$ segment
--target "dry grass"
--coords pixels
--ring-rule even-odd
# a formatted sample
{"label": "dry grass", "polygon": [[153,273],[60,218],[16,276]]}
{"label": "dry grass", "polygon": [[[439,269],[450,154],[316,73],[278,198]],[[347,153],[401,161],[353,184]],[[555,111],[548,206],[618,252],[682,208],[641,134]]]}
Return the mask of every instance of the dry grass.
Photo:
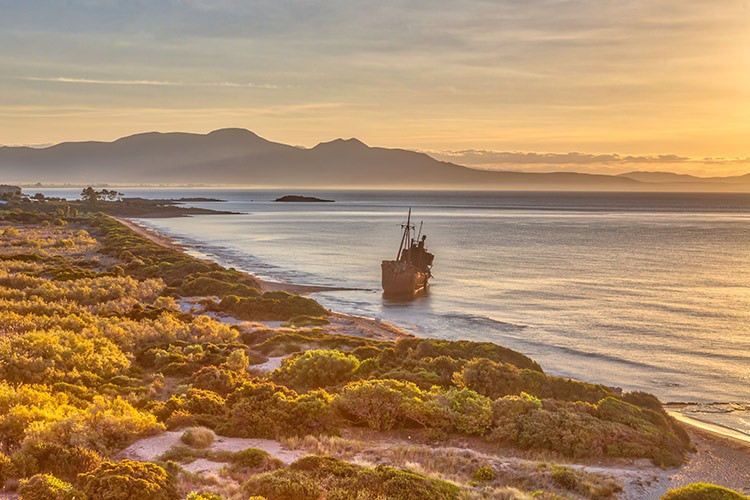
{"label": "dry grass", "polygon": [[[544,496],[534,498],[587,498],[594,499],[611,498],[623,488],[620,482],[608,475],[560,466],[549,466],[544,463],[512,457],[499,458],[468,449],[444,447],[438,448],[423,444],[404,444],[374,441],[370,438],[354,439],[350,437],[319,436],[285,438],[281,443],[292,449],[303,450],[313,454],[333,456],[362,465],[371,466],[382,464],[404,469],[429,477],[447,480],[471,487],[468,491],[469,498],[478,498],[519,500],[532,498],[526,491],[545,491]],[[480,481],[474,476],[480,468],[486,468],[494,474],[494,478],[484,475],[488,479]]]}
{"label": "dry grass", "polygon": [[192,492],[211,493],[219,496],[225,500],[246,500],[247,497],[241,490],[240,484],[229,479],[215,474],[194,474],[183,471],[177,475],[176,482],[176,487],[182,498],[185,498],[188,494]]}
{"label": "dry grass", "polygon": [[486,487],[479,490],[468,491],[467,498],[472,499],[511,500],[529,500],[536,499],[543,500],[547,499],[552,500],[552,497],[547,495],[542,496],[540,495],[527,493],[512,487]]}
{"label": "dry grass", "polygon": [[189,446],[196,448],[208,448],[213,442],[216,436],[212,430],[204,427],[191,427],[186,429],[180,438],[181,442]]}
{"label": "dry grass", "polygon": [[352,460],[373,444],[362,441],[334,436],[315,436],[309,435],[302,437],[286,437],[279,440],[281,444],[290,449],[295,450],[303,450],[310,453],[310,454],[332,456],[346,460]]}

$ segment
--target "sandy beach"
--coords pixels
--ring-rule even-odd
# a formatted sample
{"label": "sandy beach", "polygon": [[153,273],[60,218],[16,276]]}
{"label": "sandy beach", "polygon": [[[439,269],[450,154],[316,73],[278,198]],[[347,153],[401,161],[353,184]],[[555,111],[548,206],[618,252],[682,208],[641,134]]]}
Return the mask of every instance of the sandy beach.
{"label": "sandy beach", "polygon": [[674,488],[697,482],[706,482],[718,484],[741,492],[750,495],[750,442],[738,440],[687,422],[683,422],[690,435],[696,451],[690,455],[686,463],[678,469],[668,471],[668,488]]}

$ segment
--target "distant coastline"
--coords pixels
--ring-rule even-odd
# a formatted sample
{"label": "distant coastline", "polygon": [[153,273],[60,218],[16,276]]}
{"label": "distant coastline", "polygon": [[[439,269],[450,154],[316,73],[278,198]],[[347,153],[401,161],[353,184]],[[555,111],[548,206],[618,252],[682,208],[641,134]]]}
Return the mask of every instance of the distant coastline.
{"label": "distant coastline", "polygon": [[6,180],[41,187],[37,181],[70,185],[80,183],[103,185],[168,185],[174,182],[173,172],[179,169],[181,185],[204,186],[209,185],[362,188],[461,189],[572,191],[683,192],[750,192],[750,174],[703,178],[666,172],[628,172],[616,175],[578,172],[549,165],[551,171],[527,171],[517,165],[500,170],[481,169],[437,159],[423,152],[405,149],[372,147],[355,138],[322,142],[311,148],[301,148],[268,140],[246,129],[229,128],[216,130],[207,134],[150,132],[129,136],[110,142],[67,142],[44,148],[0,147],[0,165]]}

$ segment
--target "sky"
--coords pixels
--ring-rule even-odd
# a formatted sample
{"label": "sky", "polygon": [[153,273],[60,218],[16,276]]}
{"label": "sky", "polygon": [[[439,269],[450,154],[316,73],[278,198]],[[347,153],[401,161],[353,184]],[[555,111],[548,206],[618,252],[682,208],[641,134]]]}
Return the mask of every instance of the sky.
{"label": "sky", "polygon": [[540,171],[567,170],[614,173],[633,170],[668,170],[706,176],[750,173],[750,0],[414,0],[365,2],[360,0],[124,0],[0,0],[0,145],[47,144],[71,140],[109,140],[144,131],[206,132],[225,127],[245,127],[268,139],[307,147],[339,137],[357,137],[370,145],[420,150],[459,163],[477,167]]}

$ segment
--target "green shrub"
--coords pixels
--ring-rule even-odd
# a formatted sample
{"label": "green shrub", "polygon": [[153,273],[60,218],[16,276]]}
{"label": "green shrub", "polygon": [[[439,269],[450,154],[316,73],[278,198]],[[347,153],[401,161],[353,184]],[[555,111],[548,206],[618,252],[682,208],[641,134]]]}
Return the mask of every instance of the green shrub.
{"label": "green shrub", "polygon": [[71,500],[75,498],[75,493],[72,485],[50,474],[38,474],[26,479],[20,480],[19,495],[20,500]]}
{"label": "green shrub", "polygon": [[324,498],[339,500],[350,498],[401,498],[413,500],[459,499],[460,491],[459,487],[453,484],[385,466],[369,468],[353,464],[331,457],[308,456],[297,461],[286,468],[253,477],[243,485],[243,490],[248,494],[261,494],[270,500],[295,498],[303,500]]}
{"label": "green shrub", "polygon": [[225,415],[225,400],[221,396],[210,390],[196,389],[189,389],[186,393],[182,394],[174,395],[159,409],[155,410],[155,414],[163,421],[167,421],[176,413],[180,413],[198,416],[202,415],[219,417]]}
{"label": "green shrub", "polygon": [[403,425],[408,417],[406,401],[415,398],[423,398],[424,392],[412,383],[395,380],[368,380],[348,383],[336,398],[334,402],[335,406],[343,415],[356,423],[362,423],[373,429],[380,430],[388,430],[397,425]]}
{"label": "green shrub", "polygon": [[236,349],[231,352],[227,358],[225,364],[228,369],[232,371],[237,372],[244,373],[247,369],[250,364],[250,361],[247,355],[243,349]]}
{"label": "green shrub", "polygon": [[171,462],[183,464],[191,463],[200,457],[202,458],[207,455],[206,450],[198,450],[189,446],[181,445],[178,444],[171,447],[157,458],[161,462],[169,463]]}
{"label": "green shrub", "polygon": [[185,430],[179,439],[187,445],[196,448],[206,448],[211,445],[215,438],[214,432],[210,429],[203,427],[192,427]]}
{"label": "green shrub", "polygon": [[484,465],[486,466],[481,466],[476,470],[472,476],[473,480],[478,481],[484,482],[493,481],[496,477],[496,475],[493,468],[490,466]]}
{"label": "green shrub", "polygon": [[225,296],[217,306],[220,311],[226,312],[240,319],[259,321],[284,321],[300,315],[311,316],[327,316],[328,311],[312,299],[280,292],[267,292],[259,297],[250,297],[242,298],[235,295]]}
{"label": "green shrub", "polygon": [[272,330],[257,330],[251,333],[242,334],[242,341],[252,346],[262,354],[278,356],[311,349],[332,349],[346,351],[366,346],[371,346],[380,349],[390,345],[390,342],[336,334],[330,334],[318,329],[277,332]]}
{"label": "green shrub", "polygon": [[280,368],[274,371],[271,375],[273,379],[297,390],[304,390],[329,387],[350,381],[353,373],[359,366],[360,362],[356,357],[334,350],[309,350],[300,355],[284,359]]}
{"label": "green shrub", "polygon": [[437,386],[422,396],[406,399],[403,404],[406,417],[426,427],[444,432],[455,431],[466,434],[484,434],[493,423],[492,400],[469,389],[463,389],[451,388],[445,391]]}
{"label": "green shrub", "polygon": [[250,437],[275,438],[281,435],[285,427],[287,402],[295,398],[297,394],[283,386],[278,386],[272,383],[257,383],[247,382],[227,398],[227,419],[224,425],[218,429],[221,434],[240,437]]}
{"label": "green shrub", "polygon": [[14,472],[14,468],[10,457],[1,452],[0,453],[0,489],[5,485],[6,481],[12,477]]}
{"label": "green shrub", "polygon": [[249,448],[233,454],[230,459],[231,463],[240,467],[255,468],[259,467],[266,463],[271,456],[266,451],[254,448]]}
{"label": "green shrub", "polygon": [[244,379],[243,374],[230,370],[214,366],[206,366],[194,373],[186,381],[196,389],[211,391],[221,396],[225,396],[232,392],[241,384]]}
{"label": "green shrub", "polygon": [[243,484],[243,491],[253,496],[257,495],[270,500],[319,500],[322,496],[322,492],[315,480],[299,472],[286,469],[281,469],[280,471],[268,472],[252,477],[248,481]]}
{"label": "green shrub", "polygon": [[704,483],[694,483],[683,487],[669,490],[661,498],[661,500],[748,500],[750,497],[724,487],[712,484]]}
{"label": "green shrub", "polygon": [[282,326],[302,327],[323,326],[331,323],[324,317],[315,317],[303,315],[292,317]]}
{"label": "green shrub", "polygon": [[467,434],[484,434],[487,429],[492,425],[492,401],[488,398],[481,395],[472,390],[451,388],[446,391],[444,396],[451,412],[451,419],[453,427],[456,431]]}
{"label": "green shrub", "polygon": [[[257,283],[253,280],[249,279],[248,283],[239,283],[231,281],[234,276],[221,276],[221,278],[211,277],[219,275],[219,272],[211,273],[196,273],[187,278],[185,282],[179,288],[180,295],[185,296],[216,296],[221,298],[230,295],[246,298],[260,296]],[[246,278],[247,275],[237,274]]]}
{"label": "green shrub", "polygon": [[617,457],[648,457],[657,465],[672,466],[682,462],[687,447],[671,430],[672,422],[655,412],[639,408],[613,398],[606,398],[597,405],[585,403],[572,403],[546,399],[541,401],[527,394],[521,397],[507,396],[493,402],[494,427],[491,432],[492,439],[511,443],[526,449],[551,450],[576,458],[606,455]]}
{"label": "green shrub", "polygon": [[338,427],[338,420],[332,405],[333,396],[324,390],[315,390],[299,396],[292,400],[288,400],[286,405],[287,417],[282,435],[295,435],[302,436],[312,434],[329,434],[336,431]]}
{"label": "green shrub", "polygon": [[363,346],[355,348],[351,352],[351,354],[361,361],[377,358],[379,355],[382,349],[375,346]]}
{"label": "green shrub", "polygon": [[211,493],[203,492],[192,492],[187,495],[186,500],[224,500],[221,496]]}
{"label": "green shrub", "polygon": [[394,346],[394,354],[397,359],[414,359],[435,358],[442,356],[458,359],[470,360],[476,358],[485,358],[500,363],[505,363],[532,370],[542,372],[541,366],[523,354],[489,342],[453,341],[410,337],[398,340]]}
{"label": "green shrub", "polygon": [[576,490],[579,486],[579,480],[574,471],[567,467],[561,466],[553,467],[552,479],[556,485],[567,490]]}
{"label": "green shrub", "polygon": [[23,383],[47,383],[64,382],[87,385],[94,381],[117,375],[129,367],[130,362],[122,351],[113,342],[102,336],[92,338],[72,332],[58,330],[29,332],[24,335],[5,337],[0,340],[0,377],[10,382]]}
{"label": "green shrub", "polygon": [[109,500],[129,500],[135,498],[140,498],[154,500],[179,500],[180,496],[176,490],[172,479],[163,468],[155,464],[130,460],[123,460],[117,463],[105,462],[93,471],[80,476],[82,493],[85,500],[99,500],[105,498]]}
{"label": "green shrub", "polygon": [[87,448],[66,446],[55,443],[46,442],[36,443],[25,443],[22,447],[12,458],[15,471],[20,477],[28,477],[35,474],[50,474],[65,481],[74,483],[77,479],[78,474],[88,472],[100,465],[103,460],[101,456],[96,452]]}
{"label": "green shrub", "polygon": [[494,399],[510,395],[516,395],[525,392],[540,398],[549,398],[563,401],[596,403],[606,397],[614,396],[615,392],[607,387],[546,375],[536,370],[522,369],[510,364],[497,362],[487,359],[475,359],[468,362],[454,377],[455,383],[460,386],[470,388],[484,395]]}
{"label": "green shrub", "polygon": [[270,455],[266,451],[254,448],[247,449],[233,453],[229,458],[231,471],[244,471],[251,470],[255,472],[277,469],[283,466],[283,462]]}
{"label": "green shrub", "polygon": [[332,397],[325,391],[319,390],[300,395],[287,387],[268,382],[257,383],[249,381],[227,398],[227,419],[218,430],[221,434],[229,436],[275,438],[281,436],[327,433],[335,429],[336,423],[331,406]]}

